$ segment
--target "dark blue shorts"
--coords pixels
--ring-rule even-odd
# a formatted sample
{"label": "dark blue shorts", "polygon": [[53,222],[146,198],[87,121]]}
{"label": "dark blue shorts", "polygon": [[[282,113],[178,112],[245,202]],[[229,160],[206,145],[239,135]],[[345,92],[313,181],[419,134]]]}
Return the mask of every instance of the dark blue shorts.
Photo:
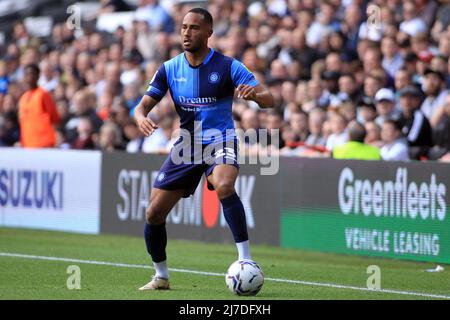
{"label": "dark blue shorts", "polygon": [[[199,145],[188,149],[183,149],[182,145],[176,142],[169,155],[161,167],[153,186],[155,188],[166,190],[184,190],[183,198],[188,197],[194,193],[204,173],[207,178],[213,171],[214,167],[220,164],[227,164],[235,166],[239,171],[238,156],[238,145],[237,140],[230,142],[224,142],[219,144]],[[208,190],[214,190],[213,186],[208,181]],[[190,156],[182,156],[187,154]]]}

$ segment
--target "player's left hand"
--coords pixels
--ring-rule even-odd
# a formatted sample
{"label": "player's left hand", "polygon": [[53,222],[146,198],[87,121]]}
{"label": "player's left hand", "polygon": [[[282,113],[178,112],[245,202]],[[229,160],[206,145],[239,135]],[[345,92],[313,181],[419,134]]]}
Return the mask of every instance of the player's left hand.
{"label": "player's left hand", "polygon": [[238,93],[238,98],[242,98],[246,100],[255,100],[256,98],[256,93],[255,88],[249,85],[246,85],[242,84],[237,87]]}

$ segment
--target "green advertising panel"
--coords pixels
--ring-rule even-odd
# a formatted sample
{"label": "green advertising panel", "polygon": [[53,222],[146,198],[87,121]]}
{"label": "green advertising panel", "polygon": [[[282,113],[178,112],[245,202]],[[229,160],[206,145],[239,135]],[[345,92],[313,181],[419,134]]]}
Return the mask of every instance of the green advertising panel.
{"label": "green advertising panel", "polygon": [[448,195],[450,184],[450,165],[435,163],[395,163],[364,161],[338,161],[327,159],[292,159],[286,158],[282,160],[281,239],[281,246],[288,247],[330,252],[376,256],[415,260],[450,263],[450,220],[449,213],[450,199]]}

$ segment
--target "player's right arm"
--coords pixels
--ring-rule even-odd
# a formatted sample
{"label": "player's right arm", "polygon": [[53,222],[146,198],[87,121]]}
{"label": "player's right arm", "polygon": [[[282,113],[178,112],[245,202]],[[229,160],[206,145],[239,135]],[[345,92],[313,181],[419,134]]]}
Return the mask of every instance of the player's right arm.
{"label": "player's right arm", "polygon": [[134,118],[137,125],[140,131],[146,136],[150,135],[159,127],[147,116],[152,109],[164,96],[168,90],[166,70],[163,63],[156,72],[149,84],[147,91],[136,108],[134,112]]}
{"label": "player's right arm", "polygon": [[148,95],[144,95],[138,105],[135,109],[134,114],[134,118],[137,125],[140,131],[146,136],[151,135],[158,127],[151,119],[147,117],[148,114],[155,105],[160,102]]}

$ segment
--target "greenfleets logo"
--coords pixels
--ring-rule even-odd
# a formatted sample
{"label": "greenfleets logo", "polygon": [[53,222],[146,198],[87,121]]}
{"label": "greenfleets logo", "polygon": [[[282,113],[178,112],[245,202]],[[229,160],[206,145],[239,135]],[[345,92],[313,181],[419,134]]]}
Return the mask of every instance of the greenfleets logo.
{"label": "greenfleets logo", "polygon": [[408,168],[398,168],[395,177],[391,180],[387,180],[383,181],[379,180],[372,181],[368,179],[356,177],[352,169],[348,168],[344,168],[340,174],[338,185],[338,194],[339,206],[342,213],[347,215],[351,214],[368,216],[373,215],[376,217],[397,217],[414,219],[433,220],[443,221],[446,216],[446,203],[445,199],[446,191],[446,184],[438,182],[435,173],[431,174],[429,180],[425,181],[408,181]]}

